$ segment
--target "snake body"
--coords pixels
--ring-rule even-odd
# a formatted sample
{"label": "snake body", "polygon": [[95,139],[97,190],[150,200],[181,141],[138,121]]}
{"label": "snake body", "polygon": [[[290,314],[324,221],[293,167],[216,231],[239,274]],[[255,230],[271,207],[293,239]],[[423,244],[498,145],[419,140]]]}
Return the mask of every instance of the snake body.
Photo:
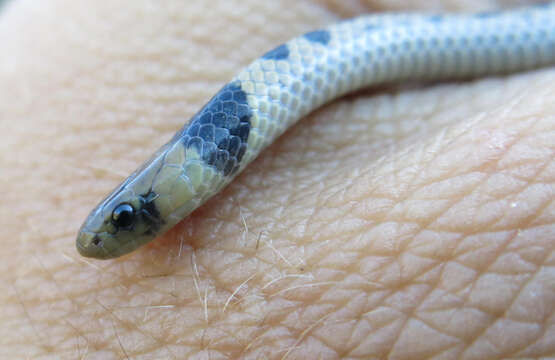
{"label": "snake body", "polygon": [[374,85],[409,80],[425,81],[468,78],[530,69],[555,63],[555,4],[543,4],[510,11],[461,15],[431,14],[390,14],[363,16],[299,36],[271,50],[245,68],[227,84],[167,143],[95,208],[80,229],[77,239],[77,249],[84,256],[103,259],[112,258],[128,253],[165,232],[222,189],[271,143],[294,123],[321,105],[349,92]]}

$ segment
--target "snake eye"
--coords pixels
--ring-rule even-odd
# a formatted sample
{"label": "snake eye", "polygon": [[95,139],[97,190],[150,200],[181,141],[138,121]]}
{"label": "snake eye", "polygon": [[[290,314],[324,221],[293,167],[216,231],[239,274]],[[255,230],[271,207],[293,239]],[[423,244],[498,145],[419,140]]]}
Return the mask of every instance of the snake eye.
{"label": "snake eye", "polygon": [[112,223],[118,228],[128,228],[133,224],[134,220],[134,208],[130,204],[126,203],[121,203],[113,210],[112,215]]}

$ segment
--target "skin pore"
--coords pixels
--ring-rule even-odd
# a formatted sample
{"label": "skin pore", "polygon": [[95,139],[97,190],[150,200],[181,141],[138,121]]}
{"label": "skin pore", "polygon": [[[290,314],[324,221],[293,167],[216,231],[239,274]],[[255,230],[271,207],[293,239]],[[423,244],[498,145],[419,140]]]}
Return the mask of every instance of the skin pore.
{"label": "skin pore", "polygon": [[168,1],[163,6],[148,0],[97,1],[15,0],[0,13],[0,54],[0,95],[0,183],[3,189],[0,207],[0,319],[0,358],[162,358],[333,359],[337,358],[452,359],[539,358],[555,354],[555,211],[553,199],[555,190],[555,71],[551,69],[461,83],[450,83],[368,90],[336,101],[303,120],[268,149],[227,188],[160,239],[123,258],[103,262],[80,258],[74,246],[76,231],[92,207],[166,140],[242,67],[272,47],[296,35],[362,12],[393,10],[479,11],[509,6],[499,0],[482,9],[473,1],[408,1],[399,6],[386,1],[222,1],[200,2]]}

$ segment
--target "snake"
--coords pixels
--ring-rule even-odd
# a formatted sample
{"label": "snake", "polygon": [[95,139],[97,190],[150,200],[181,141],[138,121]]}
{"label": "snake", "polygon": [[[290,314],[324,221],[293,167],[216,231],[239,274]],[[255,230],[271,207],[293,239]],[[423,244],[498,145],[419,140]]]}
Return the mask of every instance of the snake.
{"label": "snake", "polygon": [[112,259],[131,252],[166,232],[227,185],[270,144],[300,119],[321,106],[346,94],[363,88],[406,81],[461,81],[482,76],[501,76],[512,72],[529,70],[555,64],[555,3],[543,3],[511,10],[456,14],[440,13],[388,13],[364,15],[303,34],[270,50],[242,70],[226,84],[165,144],[93,209],[77,233],[76,248],[82,256],[100,259]]}

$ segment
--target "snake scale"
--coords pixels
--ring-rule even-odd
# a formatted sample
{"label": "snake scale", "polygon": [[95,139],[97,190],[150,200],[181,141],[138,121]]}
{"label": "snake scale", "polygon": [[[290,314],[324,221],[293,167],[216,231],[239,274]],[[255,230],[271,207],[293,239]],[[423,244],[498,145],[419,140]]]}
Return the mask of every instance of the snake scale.
{"label": "snake scale", "polygon": [[313,110],[338,97],[361,88],[400,81],[430,81],[464,79],[487,75],[498,75],[555,64],[555,4],[547,3],[514,10],[473,14],[389,14],[363,16],[302,35],[274,48],[242,70],[227,84],[166,144],[101,202],[90,214],[82,226],[77,237],[77,249],[83,256],[104,259],[114,258],[130,252],[165,232],[222,189],[270,144],[288,128]]}

